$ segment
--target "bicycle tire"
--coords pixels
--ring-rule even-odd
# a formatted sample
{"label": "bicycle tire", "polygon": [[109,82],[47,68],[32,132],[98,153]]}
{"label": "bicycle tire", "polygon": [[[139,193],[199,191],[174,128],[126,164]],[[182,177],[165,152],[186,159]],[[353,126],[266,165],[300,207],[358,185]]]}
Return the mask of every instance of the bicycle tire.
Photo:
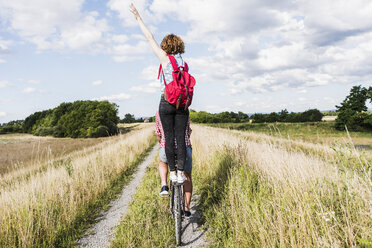
{"label": "bicycle tire", "polygon": [[174,217],[175,221],[176,241],[177,245],[180,245],[181,243],[181,227],[182,217],[181,194],[181,186],[178,185],[173,187],[175,187],[174,193],[175,191],[174,200],[175,204],[174,205]]}
{"label": "bicycle tire", "polygon": [[170,200],[169,204],[171,213],[173,218],[174,218],[174,187],[172,183],[170,185],[170,192],[171,194],[169,198],[170,198]]}

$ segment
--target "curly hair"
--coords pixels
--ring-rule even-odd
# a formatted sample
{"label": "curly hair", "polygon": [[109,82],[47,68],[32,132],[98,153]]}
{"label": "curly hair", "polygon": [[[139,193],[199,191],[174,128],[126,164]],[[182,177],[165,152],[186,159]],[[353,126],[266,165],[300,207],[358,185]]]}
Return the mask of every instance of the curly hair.
{"label": "curly hair", "polygon": [[185,48],[184,47],[184,43],[180,37],[176,35],[172,34],[167,34],[163,39],[161,43],[161,47],[167,54],[171,54],[172,55],[180,53],[180,54],[184,53]]}

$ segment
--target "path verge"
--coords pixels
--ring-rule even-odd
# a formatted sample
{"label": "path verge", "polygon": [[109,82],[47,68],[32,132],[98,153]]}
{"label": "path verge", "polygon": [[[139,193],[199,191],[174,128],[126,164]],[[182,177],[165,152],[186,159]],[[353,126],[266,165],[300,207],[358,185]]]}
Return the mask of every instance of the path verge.
{"label": "path verge", "polygon": [[88,236],[80,239],[77,243],[82,247],[106,247],[109,245],[113,235],[113,228],[119,224],[121,217],[125,215],[128,209],[133,196],[135,193],[140,182],[145,174],[146,168],[154,159],[156,155],[158,146],[156,145],[153,149],[151,153],[147,157],[138,167],[137,172],[133,174],[133,178],[129,184],[123,188],[122,192],[117,200],[110,202],[110,207],[107,211],[103,212],[97,223],[91,228],[87,232]]}

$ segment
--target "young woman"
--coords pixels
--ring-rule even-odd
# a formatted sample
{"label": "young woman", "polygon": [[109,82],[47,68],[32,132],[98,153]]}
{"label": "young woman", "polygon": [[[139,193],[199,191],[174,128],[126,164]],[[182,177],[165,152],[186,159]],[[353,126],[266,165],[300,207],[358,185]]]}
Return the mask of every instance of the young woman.
{"label": "young woman", "polygon": [[[189,111],[181,107],[181,108],[176,109],[176,107],[167,102],[164,97],[164,82],[167,84],[172,81],[172,73],[173,69],[170,61],[168,55],[173,55],[178,66],[183,66],[184,62],[181,56],[184,51],[184,44],[181,38],[173,34],[170,34],[164,37],[160,47],[149,30],[144,23],[137,10],[133,4],[131,4],[130,9],[137,21],[144,35],[155,54],[159,59],[163,69],[160,80],[162,93],[159,108],[159,113],[165,137],[165,151],[169,167],[170,167],[170,181],[176,181],[179,183],[183,183],[186,179],[184,175],[184,167],[186,159],[186,152],[185,135],[187,122],[189,115]],[[173,147],[174,138],[176,138],[177,146],[177,156],[178,160],[177,169],[177,173],[175,166],[175,155]]]}

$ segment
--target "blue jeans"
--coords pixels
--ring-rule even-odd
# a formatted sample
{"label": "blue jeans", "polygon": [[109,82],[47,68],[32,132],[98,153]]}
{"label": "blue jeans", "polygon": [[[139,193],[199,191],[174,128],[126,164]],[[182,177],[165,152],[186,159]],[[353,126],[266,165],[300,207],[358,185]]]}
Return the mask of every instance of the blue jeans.
{"label": "blue jeans", "polygon": [[[191,174],[192,168],[192,148],[188,146],[186,148],[186,159],[184,167],[184,172]],[[159,150],[159,159],[163,162],[167,164],[167,160],[165,152],[165,148],[161,147]],[[177,153],[177,149],[175,149],[175,153]]]}

